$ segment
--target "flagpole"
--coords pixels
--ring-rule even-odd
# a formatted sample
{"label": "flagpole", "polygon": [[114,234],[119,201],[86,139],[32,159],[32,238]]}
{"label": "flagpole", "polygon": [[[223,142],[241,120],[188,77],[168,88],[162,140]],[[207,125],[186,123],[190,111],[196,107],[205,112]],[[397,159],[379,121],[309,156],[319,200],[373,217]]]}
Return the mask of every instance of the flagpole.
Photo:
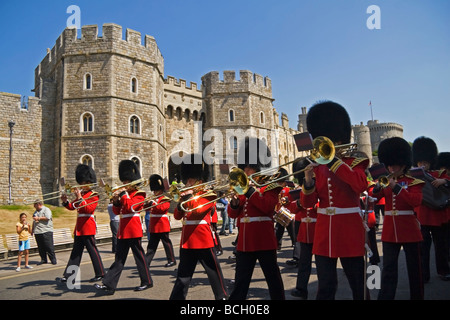
{"label": "flagpole", "polygon": [[371,116],[373,122],[373,114],[371,100],[369,103],[371,111]]}

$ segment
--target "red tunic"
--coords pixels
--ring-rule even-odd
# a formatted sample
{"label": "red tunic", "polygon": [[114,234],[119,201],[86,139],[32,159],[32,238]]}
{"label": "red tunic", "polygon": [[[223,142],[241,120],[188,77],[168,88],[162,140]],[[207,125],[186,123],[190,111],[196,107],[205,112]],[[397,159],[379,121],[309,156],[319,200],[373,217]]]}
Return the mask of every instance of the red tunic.
{"label": "red tunic", "polygon": [[303,186],[301,196],[301,206],[308,208],[312,208],[319,200],[319,204],[313,248],[313,253],[319,255],[335,258],[340,257],[349,257],[364,256],[365,248],[365,230],[360,210],[360,194],[366,190],[367,186],[367,181],[365,170],[369,162],[368,159],[356,158],[345,158],[342,160],[338,160],[329,168],[325,165],[320,165],[314,168],[315,178],[315,185],[313,189],[307,191]]}
{"label": "red tunic", "polygon": [[[211,211],[215,204],[216,203],[210,203],[191,212],[186,212],[177,208],[174,210],[174,218],[177,220],[183,220],[182,232],[180,241],[182,249],[202,249],[214,247],[214,241],[213,234],[211,230]],[[210,197],[203,197],[194,199],[190,201],[185,205],[186,209],[191,209],[200,205],[205,204],[216,197],[214,196]]]}
{"label": "red tunic", "polygon": [[170,223],[168,214],[167,214],[170,207],[170,202],[168,198],[164,196],[161,196],[154,201],[159,204],[149,209],[150,220],[149,221],[149,233],[161,233],[170,232]]}
{"label": "red tunic", "polygon": [[308,243],[313,243],[314,236],[315,232],[315,227],[317,219],[317,212],[316,207],[310,208],[304,209],[306,208],[297,205],[297,200],[290,203],[288,208],[291,212],[291,213],[295,214],[295,220],[300,222],[297,238],[297,242]]}
{"label": "red tunic", "polygon": [[94,213],[97,206],[99,197],[96,193],[91,190],[86,192],[82,192],[83,201],[77,200],[67,204],[66,208],[70,210],[77,210],[77,218],[74,233],[75,236],[80,236],[95,235],[97,225],[94,217]]}
{"label": "red tunic", "polygon": [[137,205],[133,208],[136,212],[137,211],[141,210],[143,206],[143,202],[146,196],[146,192],[139,190],[134,190],[129,194],[126,192],[120,199],[120,206],[113,206],[113,213],[120,216],[118,239],[140,238],[143,236],[142,223],[141,225],[140,213],[136,213],[132,211],[132,206],[137,203],[142,202],[141,204]]}
{"label": "red tunic", "polygon": [[[442,210],[433,209],[425,205],[421,204],[417,209],[417,217],[419,221],[422,225],[431,226],[439,226],[443,224],[448,222],[448,212],[447,208]],[[440,171],[426,171],[435,178],[440,179],[446,179],[450,178],[444,173],[446,172],[442,170]]]}
{"label": "red tunic", "polygon": [[417,242],[422,240],[422,236],[420,228],[420,224],[413,210],[421,204],[422,198],[422,194],[421,190],[424,183],[423,181],[406,175],[402,175],[397,180],[397,184],[403,187],[396,195],[390,187],[383,188],[377,193],[372,194],[376,197],[384,196],[386,201],[385,214],[383,221],[383,227],[381,241],[401,243],[410,242]]}
{"label": "red tunic", "polygon": [[273,216],[275,208],[279,200],[278,196],[282,188],[276,184],[271,184],[256,191],[248,198],[244,195],[239,195],[239,207],[233,208],[230,203],[228,206],[228,213],[231,218],[236,218],[239,224],[239,233],[237,246],[237,250],[243,252],[248,252],[268,250],[277,250],[277,242],[274,230],[274,225]]}

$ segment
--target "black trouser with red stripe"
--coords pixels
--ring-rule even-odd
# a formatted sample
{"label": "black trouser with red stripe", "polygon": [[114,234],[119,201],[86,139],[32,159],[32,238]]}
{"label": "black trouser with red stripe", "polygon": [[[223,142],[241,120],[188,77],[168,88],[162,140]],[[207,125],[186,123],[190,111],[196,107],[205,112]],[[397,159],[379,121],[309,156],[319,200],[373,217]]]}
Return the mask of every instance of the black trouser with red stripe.
{"label": "black trouser with red stripe", "polygon": [[161,233],[150,233],[146,256],[147,262],[150,267],[150,265],[152,260],[155,254],[160,241],[164,244],[163,245],[166,255],[168,262],[175,262],[175,259],[173,247],[172,243],[169,237],[169,232],[163,232]]}
{"label": "black trouser with red stripe", "polygon": [[115,262],[113,263],[103,279],[103,284],[110,288],[115,290],[116,288],[125,264],[129,250],[131,247],[135,261],[141,281],[141,286],[148,285],[152,285],[152,280],[150,274],[149,268],[147,264],[141,238],[131,238],[129,239],[118,239],[117,244],[117,250],[115,256]]}
{"label": "black trouser with red stripe", "polygon": [[268,286],[270,297],[273,300],[285,300],[284,287],[279,267],[277,261],[277,250],[265,250],[261,251],[247,252],[237,251],[236,255],[235,286],[230,296],[230,300],[246,300],[253,272],[257,261],[258,261],[263,272]]}
{"label": "black trouser with red stripe", "polygon": [[170,300],[185,300],[187,295],[188,289],[198,261],[201,263],[206,272],[216,300],[226,299],[228,297],[221,268],[213,248],[199,249],[186,249],[180,248],[179,266],[177,276],[170,298]]}
{"label": "black trouser with red stripe", "polygon": [[64,272],[63,276],[67,278],[72,274],[68,273],[67,270],[69,266],[74,265],[79,267],[81,261],[84,248],[86,248],[89,254],[94,269],[95,277],[104,276],[104,269],[102,261],[96,244],[95,235],[86,235],[84,236],[75,236],[74,239],[73,248],[65,271]]}

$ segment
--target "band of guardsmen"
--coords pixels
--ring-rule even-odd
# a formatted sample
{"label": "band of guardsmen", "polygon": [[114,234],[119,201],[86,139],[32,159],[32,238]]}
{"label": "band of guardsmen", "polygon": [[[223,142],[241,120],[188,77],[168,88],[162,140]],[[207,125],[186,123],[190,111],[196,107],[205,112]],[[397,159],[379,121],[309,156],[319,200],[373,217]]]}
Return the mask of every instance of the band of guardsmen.
{"label": "band of guardsmen", "polygon": [[[122,160],[117,168],[122,185],[111,187],[97,180],[95,171],[87,165],[79,164],[74,172],[78,186],[64,185],[64,194],[55,193],[67,209],[77,211],[73,248],[66,268],[58,281],[67,283],[69,266],[79,266],[84,248],[88,250],[95,273],[91,281],[100,293],[114,295],[130,249],[133,254],[140,281],[136,284],[135,291],[143,291],[159,285],[152,280],[151,262],[161,240],[167,259],[166,267],[177,266],[176,279],[170,296],[170,300],[186,300],[196,265],[201,262],[216,300],[246,300],[257,261],[263,272],[271,300],[285,300],[285,290],[277,258],[280,235],[287,229],[295,243],[290,264],[298,268],[296,287],[289,294],[300,299],[334,300],[338,285],[337,264],[339,259],[355,300],[394,300],[397,288],[399,252],[404,249],[408,274],[410,299],[424,300],[424,283],[430,280],[430,255],[435,254],[436,272],[443,281],[450,280],[449,256],[450,228],[450,152],[439,152],[434,141],[430,137],[418,136],[411,145],[404,138],[395,137],[382,140],[378,149],[379,162],[370,166],[369,156],[359,151],[356,144],[351,143],[351,122],[345,107],[332,101],[322,101],[312,106],[307,116],[307,132],[295,137],[298,149],[307,152],[307,156],[276,167],[271,164],[272,153],[262,138],[246,137],[238,150],[238,163],[228,168],[228,180],[224,182],[218,180],[208,181],[209,169],[200,154],[187,154],[180,166],[181,183],[168,185],[167,180],[157,174],[142,178],[138,166],[131,160]],[[94,214],[99,202],[102,188],[112,203],[114,214],[120,217],[115,258],[111,266],[105,270],[95,239],[96,229]],[[217,255],[222,251],[217,230],[217,202],[223,198],[228,198],[228,216],[235,220],[238,232],[235,251],[235,273],[232,287],[227,287]],[[375,265],[381,262],[375,235],[381,218],[373,211],[376,206],[383,208],[381,285],[377,297],[371,296],[366,286],[367,264]],[[172,203],[176,204],[173,217],[182,222],[179,256],[177,262],[170,236],[169,209]],[[317,297],[308,296],[308,284],[314,256],[318,281]],[[148,246],[145,250],[141,240],[144,235],[140,215],[143,210],[149,212]],[[150,196],[144,190],[147,185],[151,190]],[[74,200],[67,199],[72,193]]]}

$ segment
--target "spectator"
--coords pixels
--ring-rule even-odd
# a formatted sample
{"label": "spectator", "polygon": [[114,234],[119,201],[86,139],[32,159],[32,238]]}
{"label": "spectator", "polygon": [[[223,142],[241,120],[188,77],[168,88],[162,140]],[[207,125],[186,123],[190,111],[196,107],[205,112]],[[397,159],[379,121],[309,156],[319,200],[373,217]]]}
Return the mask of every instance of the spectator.
{"label": "spectator", "polygon": [[29,257],[30,241],[29,237],[31,233],[31,225],[26,221],[27,217],[26,213],[21,213],[19,217],[19,221],[16,225],[16,231],[19,236],[19,248],[17,268],[16,271],[21,271],[21,264],[22,252],[25,256],[25,267],[30,269],[32,268],[29,264]]}
{"label": "spectator", "polygon": [[50,258],[51,263],[55,265],[57,262],[54,250],[53,233],[53,229],[52,212],[48,207],[44,206],[41,200],[37,200],[34,204],[36,210],[33,215],[33,233],[36,239],[37,244],[39,253],[41,260],[37,265],[48,263],[47,256]]}
{"label": "spectator", "polygon": [[111,198],[107,208],[108,210],[109,215],[110,219],[110,226],[112,234],[112,253],[116,253],[117,243],[117,235],[119,228],[120,215],[115,215],[113,211],[113,199]]}

